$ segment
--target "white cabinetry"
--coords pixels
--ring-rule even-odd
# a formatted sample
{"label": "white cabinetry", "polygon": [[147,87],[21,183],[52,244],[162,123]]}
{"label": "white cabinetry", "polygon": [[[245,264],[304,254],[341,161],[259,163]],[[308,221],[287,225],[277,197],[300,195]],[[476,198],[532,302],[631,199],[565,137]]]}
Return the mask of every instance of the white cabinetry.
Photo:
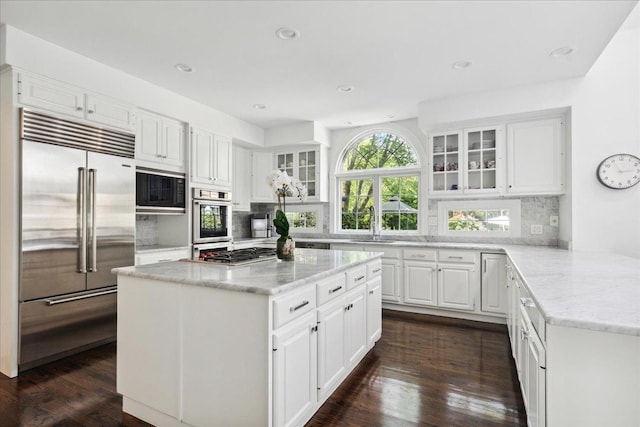
{"label": "white cabinetry", "polygon": [[267,179],[274,170],[273,154],[271,152],[253,151],[252,153],[251,168],[251,202],[275,202],[275,196],[273,190],[268,186]]}
{"label": "white cabinetry", "polygon": [[338,384],[345,371],[345,310],[344,297],[320,307],[317,312],[318,332],[318,397],[321,399],[327,396]]}
{"label": "white cabinetry", "polygon": [[477,289],[477,280],[474,279],[475,273],[475,266],[471,265],[443,264],[438,263],[438,307],[466,310],[475,310],[475,294],[474,290]]}
{"label": "white cabinetry", "polygon": [[[382,279],[378,272],[377,277],[370,278],[367,287],[367,344],[368,348],[372,348],[374,344],[381,336],[382,325],[381,310],[381,287]],[[379,265],[377,269],[381,270]]]}
{"label": "white cabinetry", "polygon": [[190,170],[192,183],[197,184],[211,185],[220,188],[231,189],[232,167],[232,140],[228,137],[217,135],[212,132],[202,128],[192,127],[191,132],[191,166]]}
{"label": "white cabinetry", "polygon": [[506,314],[508,302],[506,266],[506,256],[501,254],[497,254],[481,253],[481,265],[482,269],[481,278],[481,311],[501,314]]}
{"label": "white cabinetry", "polygon": [[55,112],[109,126],[131,131],[135,129],[136,117],[135,108],[131,105],[97,94],[89,92],[75,86],[44,77],[21,72],[18,75],[18,102],[21,104]]}
{"label": "white cabinetry", "polygon": [[251,173],[249,169],[251,166],[251,151],[236,145],[233,145],[233,170],[232,191],[233,211],[250,211],[251,191]]}
{"label": "white cabinetry", "polygon": [[317,393],[316,387],[317,375],[317,355],[316,322],[315,313],[309,313],[287,326],[273,333],[273,406],[274,426],[293,426],[302,425],[316,409]]}
{"label": "white cabinetry", "polygon": [[[308,201],[320,201],[324,202],[328,201],[328,180],[327,149],[323,146],[315,146],[310,148],[301,150],[300,149],[275,153],[275,159],[276,167],[281,170],[286,171],[288,175],[298,179],[308,188]],[[295,198],[290,199],[295,203]]]}
{"label": "white cabinetry", "polygon": [[436,250],[424,249],[405,249],[403,257],[404,275],[404,303],[429,306],[437,306],[437,275]]}
{"label": "white cabinetry", "polygon": [[502,191],[502,182],[504,173],[503,156],[503,128],[499,126],[488,126],[433,134],[430,139],[430,168],[431,172],[430,189],[432,194],[442,196],[456,196],[471,194],[495,194]]}
{"label": "white cabinetry", "polygon": [[561,194],[563,190],[563,178],[564,144],[562,119],[558,118],[523,122],[507,125],[507,194]]}
{"label": "white cabinetry", "polygon": [[367,330],[366,321],[367,317],[366,308],[366,287],[364,283],[348,293],[345,297],[345,309],[346,313],[345,318],[345,363],[348,368],[354,367],[363,357],[367,349],[367,338],[366,334]]}
{"label": "white cabinetry", "polygon": [[153,167],[182,172],[185,170],[185,129],[184,124],[178,121],[150,113],[146,112],[140,112],[139,114],[137,127],[136,158],[139,162],[149,163]]}

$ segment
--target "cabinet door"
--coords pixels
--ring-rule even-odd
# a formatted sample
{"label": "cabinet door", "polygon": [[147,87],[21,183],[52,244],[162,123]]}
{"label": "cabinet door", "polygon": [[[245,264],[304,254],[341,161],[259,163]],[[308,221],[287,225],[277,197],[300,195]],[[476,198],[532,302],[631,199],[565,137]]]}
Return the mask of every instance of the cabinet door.
{"label": "cabinet door", "polygon": [[250,211],[251,184],[250,174],[249,170],[251,166],[251,154],[249,150],[237,146],[233,146],[233,172],[232,189],[233,211]]}
{"label": "cabinet door", "polygon": [[560,118],[524,122],[509,125],[507,135],[507,192],[514,194],[557,194],[563,192],[563,149],[562,122]]}
{"label": "cabinet door", "polygon": [[319,174],[318,164],[319,156],[319,152],[315,150],[311,150],[307,151],[301,151],[297,153],[297,160],[296,164],[297,168],[294,172],[299,180],[306,186],[308,193],[308,200],[316,200],[318,197],[318,190],[319,182],[318,178]]}
{"label": "cabinet door", "polygon": [[344,374],[345,370],[345,298],[340,298],[332,302],[324,305],[317,310],[318,332],[318,399],[321,400],[327,395],[340,380]]}
{"label": "cabinet door", "polygon": [[268,177],[274,169],[273,162],[273,155],[269,152],[258,152],[252,152],[251,170],[251,189],[252,193],[251,198],[252,202],[275,202],[275,196],[273,191],[266,182]]}
{"label": "cabinet door", "polygon": [[407,303],[431,306],[437,305],[437,268],[435,263],[412,261],[405,261],[404,264],[404,301]]}
{"label": "cabinet door", "polygon": [[366,287],[363,285],[358,288],[353,290],[346,296],[345,341],[346,354],[345,363],[347,367],[353,367],[364,355],[366,351],[367,336],[366,321]]}
{"label": "cabinet door", "polygon": [[162,123],[160,118],[146,113],[140,112],[138,115],[137,125],[136,146],[136,150],[135,159],[161,163],[163,154],[161,137],[162,131]]}
{"label": "cabinet door", "polygon": [[465,137],[465,152],[464,165],[465,177],[464,192],[467,194],[482,193],[498,193],[502,188],[502,177],[504,169],[502,159],[503,131],[502,127],[495,126],[470,129],[466,129],[464,133]]}
{"label": "cabinet door", "polygon": [[438,290],[437,294],[438,302],[438,306],[442,307],[459,309],[464,310],[474,310],[475,305],[474,300],[474,277],[475,267],[466,265],[438,264]]}
{"label": "cabinet door", "polygon": [[185,151],[184,134],[184,128],[182,122],[164,119],[162,121],[163,160],[165,164],[175,166],[180,168],[184,168],[184,155]]}
{"label": "cabinet door", "polygon": [[215,135],[214,140],[214,164],[213,169],[214,175],[214,182],[216,186],[226,187],[230,188],[232,184],[232,139],[229,137]]}
{"label": "cabinet door", "polygon": [[430,167],[431,171],[430,190],[434,193],[461,194],[463,190],[462,172],[464,168],[463,144],[462,132],[446,132],[448,133],[437,134],[432,136],[430,142]]}
{"label": "cabinet door", "polygon": [[400,266],[399,261],[392,259],[388,259],[382,258],[382,278],[381,293],[383,301],[396,302],[400,302],[400,280],[399,276],[400,270]]}
{"label": "cabinet door", "polygon": [[518,332],[517,340],[518,340],[516,356],[516,365],[522,393],[523,401],[525,405],[525,408],[528,408],[528,397],[527,393],[528,389],[528,368],[527,364],[528,358],[528,348],[527,337],[529,333],[528,325],[522,313],[519,317]]}
{"label": "cabinet door", "polygon": [[300,425],[302,420],[314,409],[316,403],[317,389],[317,337],[314,331],[316,326],[315,310],[302,317],[291,324],[276,331],[273,335],[273,425],[277,427]]}
{"label": "cabinet door", "polygon": [[136,125],[136,115],[133,106],[120,103],[109,98],[93,94],[87,94],[86,99],[86,119],[106,125],[129,130],[134,130]]}
{"label": "cabinet door", "polygon": [[381,292],[381,288],[382,278],[379,276],[370,281],[367,286],[367,335],[368,347],[371,347],[381,336],[382,323]]}
{"label": "cabinet door", "polygon": [[213,184],[213,174],[214,140],[214,134],[208,131],[193,127],[191,134],[191,163],[190,167],[191,179],[192,183],[209,184]]}
{"label": "cabinet door", "polygon": [[528,324],[530,332],[527,337],[527,390],[527,405],[526,409],[529,427],[545,427],[545,401],[546,387],[545,350],[534,329]]}
{"label": "cabinet door", "polygon": [[481,311],[502,314],[507,314],[507,296],[506,260],[506,256],[498,254],[482,254],[482,259],[481,264],[482,268],[481,279]]}
{"label": "cabinet door", "polygon": [[78,88],[60,83],[53,80],[29,75],[22,73],[18,73],[18,102],[25,105],[36,107],[60,113],[79,118],[84,118],[84,92]]}

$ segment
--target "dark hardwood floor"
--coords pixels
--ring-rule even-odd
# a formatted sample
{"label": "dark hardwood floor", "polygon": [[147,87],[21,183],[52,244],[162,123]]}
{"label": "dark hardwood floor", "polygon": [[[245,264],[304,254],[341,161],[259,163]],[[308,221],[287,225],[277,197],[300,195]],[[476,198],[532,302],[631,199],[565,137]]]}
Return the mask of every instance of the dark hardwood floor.
{"label": "dark hardwood floor", "polygon": [[[508,346],[506,327],[384,311],[382,338],[361,364],[310,420],[308,426],[494,426],[526,426],[524,408]],[[21,426],[143,426],[148,424],[122,413],[121,397],[115,392],[115,343],[23,372],[18,378],[10,379],[0,373],[0,427]]]}

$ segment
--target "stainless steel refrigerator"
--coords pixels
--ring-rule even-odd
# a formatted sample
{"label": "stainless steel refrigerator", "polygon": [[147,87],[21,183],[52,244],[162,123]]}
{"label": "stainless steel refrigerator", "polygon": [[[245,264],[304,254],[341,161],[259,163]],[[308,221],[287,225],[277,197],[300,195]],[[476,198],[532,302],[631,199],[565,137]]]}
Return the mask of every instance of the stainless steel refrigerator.
{"label": "stainless steel refrigerator", "polygon": [[19,369],[23,370],[116,339],[116,277],[110,273],[112,268],[134,264],[135,224],[135,135],[92,126],[24,109],[21,113],[21,145],[22,151],[21,214],[20,329]]}

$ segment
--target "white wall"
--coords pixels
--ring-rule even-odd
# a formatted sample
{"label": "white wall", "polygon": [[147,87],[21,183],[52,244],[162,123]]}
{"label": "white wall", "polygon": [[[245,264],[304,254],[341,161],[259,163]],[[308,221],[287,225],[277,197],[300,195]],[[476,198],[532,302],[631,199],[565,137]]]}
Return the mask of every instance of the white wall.
{"label": "white wall", "polygon": [[264,129],[236,118],[138,78],[125,73],[9,26],[4,26],[0,65],[7,64],[37,73],[130,103],[139,107],[203,127],[220,134],[230,136],[254,145],[264,146]]}
{"label": "white wall", "polygon": [[419,105],[419,125],[425,132],[450,123],[567,107],[571,107],[570,152],[570,197],[561,200],[561,222],[570,221],[570,232],[565,228],[561,230],[561,239],[570,236],[572,249],[578,251],[596,251],[611,252],[640,258],[640,184],[628,190],[608,190],[598,183],[595,172],[598,164],[606,156],[617,153],[630,153],[640,156],[640,28],[623,28],[616,34],[586,77],[484,93],[476,93],[458,97],[424,102]]}

